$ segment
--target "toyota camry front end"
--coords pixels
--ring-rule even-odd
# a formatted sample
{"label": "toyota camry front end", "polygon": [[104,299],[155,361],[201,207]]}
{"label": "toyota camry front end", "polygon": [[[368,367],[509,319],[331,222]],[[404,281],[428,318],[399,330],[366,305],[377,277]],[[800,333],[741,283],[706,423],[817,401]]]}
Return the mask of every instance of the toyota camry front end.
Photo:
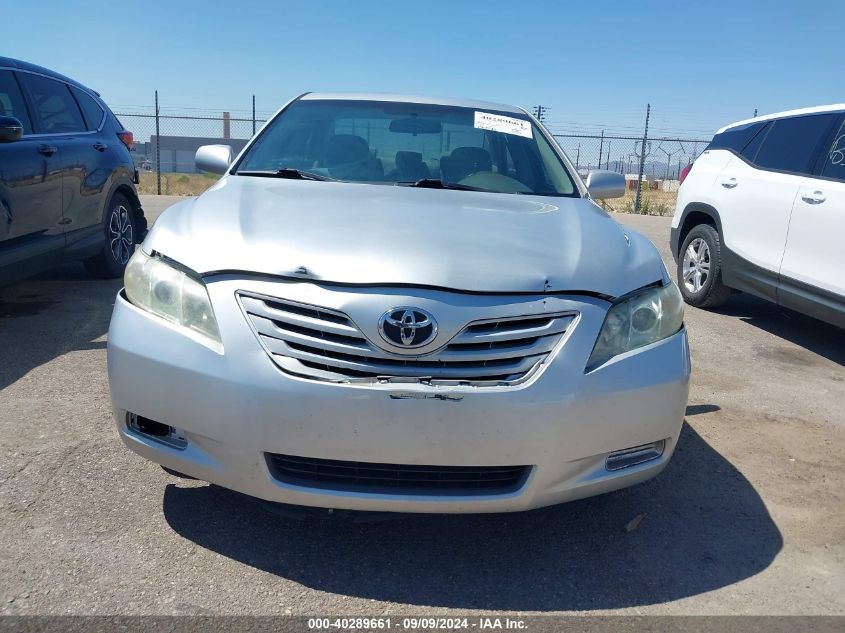
{"label": "toyota camry front end", "polygon": [[109,378],[117,430],[129,449],[170,469],[266,500],[326,508],[411,512],[491,512],[524,510],[606,492],[646,480],[662,470],[676,446],[686,406],[690,364],[681,298],[652,243],[637,233],[620,227],[591,198],[620,194],[619,175],[593,172],[585,184],[547,133],[523,110],[497,104],[389,96],[308,94],[283,107],[233,162],[220,145],[199,150],[198,165],[226,173],[205,195],[173,205],[160,218],[129,263],[108,334]]}

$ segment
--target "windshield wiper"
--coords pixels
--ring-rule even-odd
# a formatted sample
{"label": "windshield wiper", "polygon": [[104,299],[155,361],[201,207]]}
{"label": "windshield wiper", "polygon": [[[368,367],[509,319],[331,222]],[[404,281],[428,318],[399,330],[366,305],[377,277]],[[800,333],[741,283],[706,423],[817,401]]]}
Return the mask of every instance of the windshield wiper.
{"label": "windshield wiper", "polygon": [[333,179],[323,175],[288,167],[272,171],[240,171],[236,172],[238,175],[280,178],[319,181],[332,181]]}
{"label": "windshield wiper", "polygon": [[396,185],[401,186],[426,188],[445,189],[471,191],[489,191],[481,188],[450,182],[445,182],[439,179],[429,178],[424,178],[416,181],[402,181],[396,182]]}

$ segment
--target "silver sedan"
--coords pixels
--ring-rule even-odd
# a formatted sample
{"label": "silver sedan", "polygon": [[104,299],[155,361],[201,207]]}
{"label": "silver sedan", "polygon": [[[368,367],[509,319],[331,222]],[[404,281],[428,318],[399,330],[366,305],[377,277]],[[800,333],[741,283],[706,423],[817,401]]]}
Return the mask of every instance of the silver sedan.
{"label": "silver sedan", "polygon": [[171,469],[266,500],[339,509],[415,512],[493,512],[525,510],[610,491],[646,480],[665,468],[678,439],[687,401],[690,363],[681,297],[648,239],[617,224],[593,199],[622,195],[625,182],[619,174],[592,171],[584,181],[538,121],[521,109],[493,103],[385,95],[306,94],[285,105],[235,159],[227,146],[206,146],[196,153],[199,168],[224,174],[210,191],[167,209],[132,258],[114,308],[108,342],[109,378],[117,430],[128,448]]}

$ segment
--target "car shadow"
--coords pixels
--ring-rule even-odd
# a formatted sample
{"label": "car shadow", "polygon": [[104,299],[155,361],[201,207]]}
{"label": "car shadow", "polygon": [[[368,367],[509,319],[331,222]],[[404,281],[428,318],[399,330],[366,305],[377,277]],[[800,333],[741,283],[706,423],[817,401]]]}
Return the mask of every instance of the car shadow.
{"label": "car shadow", "polygon": [[108,329],[115,297],[122,284],[122,279],[106,280],[92,279],[81,265],[67,265],[13,285],[0,288],[0,345],[3,361],[0,365],[0,389],[7,387],[34,369],[66,353],[80,350],[103,349],[107,346],[104,337]]}
{"label": "car shadow", "polygon": [[490,515],[406,515],[388,523],[357,523],[347,520],[309,519],[297,521],[264,510],[265,503],[215,486],[193,487],[166,486],[163,499],[164,516],[175,532],[200,546],[250,566],[318,590],[355,597],[408,604],[469,609],[535,611],[616,609],[678,600],[737,583],[767,569],[784,544],[780,533],[752,484],[686,423],[675,455],[664,472],[649,482],[607,495],[525,513]]}
{"label": "car shadow", "polygon": [[779,306],[773,303],[746,293],[733,294],[729,302],[713,311],[723,315],[735,317],[751,325],[792,343],[840,365],[845,365],[845,330],[805,315]]}
{"label": "car shadow", "polygon": [[720,406],[713,404],[703,404],[699,405],[688,405],[686,408],[686,415],[687,417],[709,413],[717,412],[721,410]]}

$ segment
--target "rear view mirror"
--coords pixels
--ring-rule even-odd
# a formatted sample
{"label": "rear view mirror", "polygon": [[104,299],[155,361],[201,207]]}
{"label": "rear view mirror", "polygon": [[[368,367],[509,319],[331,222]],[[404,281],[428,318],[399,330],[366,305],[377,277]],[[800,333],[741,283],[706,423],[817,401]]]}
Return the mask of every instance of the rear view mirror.
{"label": "rear view mirror", "polygon": [[16,117],[0,116],[0,143],[5,143],[17,141],[22,137],[23,129],[21,122]]}
{"label": "rear view mirror", "polygon": [[439,121],[427,119],[421,119],[414,117],[409,118],[395,119],[390,121],[389,130],[395,133],[403,133],[416,135],[419,134],[439,134],[442,129],[442,125]]}
{"label": "rear view mirror", "polygon": [[590,194],[593,199],[606,199],[624,197],[626,182],[623,175],[615,172],[604,170],[593,170],[588,173],[585,183]]}
{"label": "rear view mirror", "polygon": [[224,174],[227,170],[233,159],[233,151],[231,146],[227,145],[206,145],[200,147],[197,151],[195,157],[195,164],[200,171],[208,172],[216,174]]}

